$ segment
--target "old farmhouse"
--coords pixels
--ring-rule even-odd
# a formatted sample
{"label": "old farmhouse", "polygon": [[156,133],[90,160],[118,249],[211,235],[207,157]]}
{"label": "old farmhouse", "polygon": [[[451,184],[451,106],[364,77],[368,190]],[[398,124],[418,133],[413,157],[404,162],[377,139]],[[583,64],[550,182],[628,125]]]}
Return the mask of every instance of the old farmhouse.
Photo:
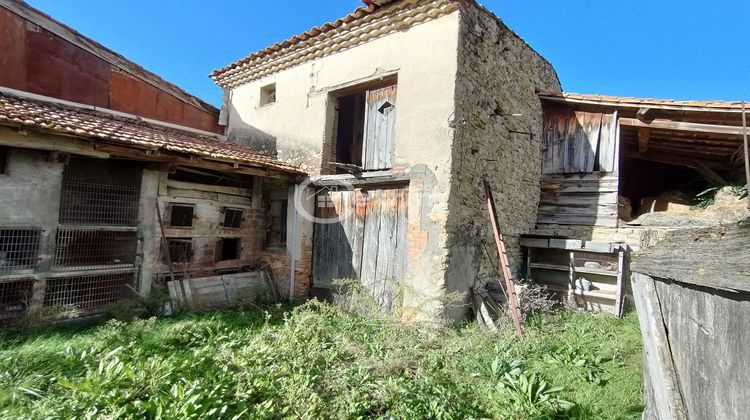
{"label": "old farmhouse", "polygon": [[[563,93],[553,66],[491,12],[473,0],[370,0],[352,13],[251,54],[209,75],[224,92],[221,111],[20,1],[0,1],[0,93],[0,323],[12,322],[37,307],[74,307],[83,315],[100,313],[109,304],[132,294],[146,295],[154,284],[166,284],[174,300],[213,307],[268,295],[293,299],[332,295],[344,282],[360,283],[383,310],[398,311],[406,321],[459,322],[467,317],[472,290],[482,290],[501,276],[483,183],[490,183],[513,277],[543,284],[580,308],[621,314],[633,295],[628,281],[630,253],[657,242],[679,226],[718,222],[684,214],[678,222],[648,215],[664,210],[672,214],[690,207],[667,194],[687,184],[697,190],[742,181],[747,152],[743,147],[742,104],[723,102],[682,102]],[[740,220],[748,210],[732,208],[728,217]]]}
{"label": "old farmhouse", "polygon": [[212,73],[211,77],[226,91],[223,115],[230,140],[277,156],[281,160],[300,166],[311,175],[313,191],[319,191],[316,217],[340,216],[340,223],[316,224],[304,219],[300,226],[304,246],[313,248],[312,286],[327,289],[335,279],[359,279],[385,308],[391,306],[396,295],[407,319],[462,319],[468,311],[465,294],[478,278],[495,276],[483,245],[492,243],[482,193],[482,178],[488,178],[495,190],[513,269],[520,273],[523,259],[518,237],[534,228],[540,191],[539,166],[543,141],[543,110],[538,91],[560,91],[560,84],[551,65],[489,11],[473,1],[422,0],[414,1],[376,1],[344,17],[264,49]]}

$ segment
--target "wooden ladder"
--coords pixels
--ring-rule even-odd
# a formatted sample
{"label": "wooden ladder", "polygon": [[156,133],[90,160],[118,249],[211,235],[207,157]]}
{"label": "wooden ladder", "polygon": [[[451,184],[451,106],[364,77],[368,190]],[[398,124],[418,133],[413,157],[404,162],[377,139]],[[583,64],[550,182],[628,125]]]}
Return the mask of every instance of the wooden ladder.
{"label": "wooden ladder", "polygon": [[492,226],[503,275],[504,279],[507,296],[511,312],[511,316],[515,325],[518,337],[522,338],[524,332],[517,294],[515,290],[504,240],[499,225],[495,203],[491,187],[488,181],[484,179],[484,183],[485,195],[490,219]]}

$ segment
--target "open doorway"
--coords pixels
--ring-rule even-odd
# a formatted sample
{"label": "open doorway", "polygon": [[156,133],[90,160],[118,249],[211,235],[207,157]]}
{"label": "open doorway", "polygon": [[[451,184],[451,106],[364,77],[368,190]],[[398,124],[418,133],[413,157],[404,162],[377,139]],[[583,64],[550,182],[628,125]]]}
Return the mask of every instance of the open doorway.
{"label": "open doorway", "polygon": [[325,159],[325,165],[330,167],[329,173],[356,173],[364,171],[384,170],[393,168],[397,88],[395,77],[373,83],[354,86],[333,93],[331,103],[335,105],[333,112],[334,124],[330,139],[329,152]]}

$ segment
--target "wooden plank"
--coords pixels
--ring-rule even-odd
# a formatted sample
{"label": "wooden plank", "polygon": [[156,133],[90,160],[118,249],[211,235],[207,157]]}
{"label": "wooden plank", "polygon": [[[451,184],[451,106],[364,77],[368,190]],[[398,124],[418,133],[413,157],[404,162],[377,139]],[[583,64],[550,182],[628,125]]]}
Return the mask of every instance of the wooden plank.
{"label": "wooden plank", "polygon": [[376,281],[378,253],[378,245],[381,219],[380,214],[380,208],[381,190],[372,190],[367,192],[367,211],[364,228],[363,243],[361,276],[360,278],[362,285],[372,292]]}
{"label": "wooden plank", "polygon": [[396,232],[396,244],[394,248],[395,252],[393,271],[393,278],[402,284],[406,273],[407,265],[408,241],[408,188],[402,188],[398,190],[397,199]]}
{"label": "wooden plank", "polygon": [[602,118],[601,113],[593,113],[576,111],[573,117],[568,120],[568,128],[564,168],[564,172],[569,173],[592,172],[594,167],[595,157],[600,135]]}
{"label": "wooden plank", "polygon": [[742,127],[697,123],[681,122],[664,119],[655,119],[649,123],[641,121],[635,118],[619,118],[620,125],[624,126],[642,128],[648,128],[664,130],[683,131],[688,132],[712,134],[723,135],[730,135],[743,136]]}
{"label": "wooden plank", "polygon": [[375,277],[376,285],[376,300],[382,309],[390,310],[393,302],[392,300],[395,293],[395,288],[393,274],[393,268],[395,256],[396,239],[397,199],[396,194],[398,190],[389,189],[381,191],[380,210],[380,226],[378,238],[378,254]]}
{"label": "wooden plank", "polygon": [[580,215],[562,215],[558,216],[554,214],[540,214],[537,220],[537,224],[546,224],[569,225],[592,226],[613,227],[617,227],[617,216],[596,216],[596,217]]}
{"label": "wooden plank", "polygon": [[549,238],[549,244],[550,248],[567,249],[581,249],[584,241],[572,239],[567,239]]}
{"label": "wooden plank", "polygon": [[368,170],[387,169],[393,167],[393,150],[395,133],[396,99],[397,88],[395,85],[384,88],[368,91],[366,101],[365,124],[365,137],[363,143],[363,169]]}
{"label": "wooden plank", "polygon": [[624,311],[624,302],[625,298],[624,293],[624,263],[625,255],[623,251],[618,252],[618,264],[617,279],[616,300],[615,315],[622,318]]}
{"label": "wooden plank", "polygon": [[616,165],[615,160],[617,144],[617,118],[618,114],[616,110],[613,114],[602,114],[602,121],[599,145],[599,171],[609,173],[616,171]]}
{"label": "wooden plank", "polygon": [[585,250],[590,251],[597,252],[610,253],[614,252],[614,244],[606,242],[589,241],[585,241],[583,247]]}
{"label": "wooden plank", "polygon": [[171,180],[167,180],[167,186],[171,188],[186,190],[192,190],[214,192],[230,195],[234,195],[248,197],[252,197],[252,192],[250,189],[244,188],[229,187],[213,185],[194,183]]}
{"label": "wooden plank", "polygon": [[572,113],[566,112],[564,113],[549,113],[545,115],[546,132],[545,141],[545,156],[543,164],[543,173],[548,174],[555,174],[564,172],[564,159],[566,148],[568,125],[569,118],[573,118]]}
{"label": "wooden plank", "polygon": [[708,286],[721,289],[750,292],[750,264],[748,264],[748,246],[747,238],[750,238],[750,223],[746,221],[733,227],[721,227],[681,230],[668,232],[662,241],[651,247],[642,249],[631,257],[630,270],[655,277],[703,286]]}
{"label": "wooden plank", "polygon": [[689,418],[700,419],[720,419],[743,418],[750,409],[750,400],[747,396],[747,382],[750,375],[750,355],[746,347],[750,336],[747,329],[747,321],[750,317],[750,297],[748,293],[730,293],[708,287],[692,287],[679,282],[662,281],[654,277],[656,296],[661,305],[663,320],[681,394]]}
{"label": "wooden plank", "polygon": [[549,242],[548,238],[535,238],[521,237],[519,242],[521,246],[536,248],[545,248],[549,247]]}
{"label": "wooden plank", "polygon": [[585,193],[569,194],[551,193],[544,191],[540,198],[540,205],[568,205],[572,207],[590,207],[610,205],[614,205],[617,201],[618,192],[594,193]]}
{"label": "wooden plank", "polygon": [[662,310],[657,296],[653,279],[648,276],[634,273],[632,279],[634,298],[643,340],[644,378],[644,384],[646,408],[643,419],[686,419],[687,417],[677,378],[677,372],[669,349],[669,342],[662,315]]}

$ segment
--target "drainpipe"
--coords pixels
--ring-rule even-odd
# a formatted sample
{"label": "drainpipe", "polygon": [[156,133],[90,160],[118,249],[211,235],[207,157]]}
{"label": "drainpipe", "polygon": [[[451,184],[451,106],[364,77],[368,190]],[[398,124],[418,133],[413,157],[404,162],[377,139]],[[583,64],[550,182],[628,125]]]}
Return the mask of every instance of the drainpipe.
{"label": "drainpipe", "polygon": [[294,298],[294,294],[296,270],[296,263],[298,255],[299,243],[298,245],[299,237],[299,215],[295,205],[299,202],[300,204],[302,201],[297,199],[299,194],[301,194],[300,189],[298,184],[294,184],[293,199],[292,228],[291,247],[290,258],[291,256],[290,271],[289,302],[293,302]]}

